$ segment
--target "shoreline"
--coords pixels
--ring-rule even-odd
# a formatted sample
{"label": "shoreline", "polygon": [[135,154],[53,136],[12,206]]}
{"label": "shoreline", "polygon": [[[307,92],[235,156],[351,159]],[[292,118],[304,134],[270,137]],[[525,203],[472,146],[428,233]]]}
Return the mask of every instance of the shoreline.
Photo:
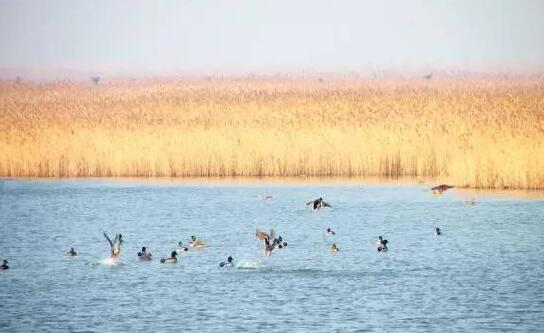
{"label": "shoreline", "polygon": [[[367,185],[376,186],[418,186],[431,187],[443,182],[434,179],[406,177],[393,178],[377,177],[337,177],[333,176],[325,177],[260,177],[256,176],[252,177],[242,176],[238,177],[0,177],[0,181],[25,181],[48,182],[92,182],[108,184],[176,185],[199,186],[211,186],[218,185],[222,186],[253,185],[290,186],[306,185],[311,186],[363,186]],[[505,189],[479,188],[457,186],[448,193],[467,199],[476,196],[502,196],[531,199],[544,199],[544,190],[534,189]]]}

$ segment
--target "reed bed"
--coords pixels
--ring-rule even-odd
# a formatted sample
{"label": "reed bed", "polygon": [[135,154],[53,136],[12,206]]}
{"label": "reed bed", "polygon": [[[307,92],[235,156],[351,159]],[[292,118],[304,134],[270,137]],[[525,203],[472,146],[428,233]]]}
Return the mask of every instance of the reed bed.
{"label": "reed bed", "polygon": [[272,78],[239,78],[235,79],[169,80],[134,82],[122,81],[96,86],[81,84],[28,84],[0,83],[0,177],[87,177],[286,176],[397,177],[432,178],[462,186],[480,188],[544,189],[544,82],[537,78],[506,78],[419,80],[378,80],[344,79],[328,80]]}

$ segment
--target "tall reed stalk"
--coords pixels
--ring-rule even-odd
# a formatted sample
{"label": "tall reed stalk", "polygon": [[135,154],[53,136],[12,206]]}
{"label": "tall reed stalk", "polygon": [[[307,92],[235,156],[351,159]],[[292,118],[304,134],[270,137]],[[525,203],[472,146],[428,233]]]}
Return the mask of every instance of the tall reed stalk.
{"label": "tall reed stalk", "polygon": [[335,176],[430,177],[468,187],[544,189],[544,84],[542,80],[527,78],[511,80],[500,78],[475,79],[411,80],[343,80],[325,81],[302,79],[240,79],[127,82],[118,82],[98,86],[70,84],[0,84],[0,176],[15,177],[198,176]]}

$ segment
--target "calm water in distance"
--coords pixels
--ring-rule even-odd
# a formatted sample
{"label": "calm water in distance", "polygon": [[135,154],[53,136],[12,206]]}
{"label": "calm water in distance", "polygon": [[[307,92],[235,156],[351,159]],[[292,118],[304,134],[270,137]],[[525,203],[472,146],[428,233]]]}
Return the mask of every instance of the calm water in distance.
{"label": "calm water in distance", "polygon": [[[544,200],[503,195],[473,194],[478,204],[469,207],[462,205],[466,195],[456,189],[438,197],[425,190],[429,185],[355,184],[223,184],[137,183],[112,180],[42,181],[0,179],[0,259],[8,258],[11,269],[0,272],[0,332],[128,332],[217,331],[348,332],[486,332],[509,331],[534,332],[544,330]],[[176,265],[159,264],[160,257],[168,255],[180,240],[185,242],[193,234],[209,244],[208,249],[188,251]],[[253,237],[257,228],[268,230],[272,228],[288,242],[287,248],[275,251],[269,259],[263,255],[263,245]],[[125,240],[118,266],[104,264],[110,246],[102,235],[103,230],[109,234],[122,233]],[[331,209],[312,211],[304,203],[320,195],[333,205]],[[378,253],[372,243],[380,234],[389,240],[389,253]],[[144,245],[156,256],[152,262],[138,262],[136,253]],[[217,266],[229,256],[233,256],[238,267],[225,269]],[[71,259],[62,254],[73,246],[79,255]],[[333,256],[328,249],[334,241],[342,251]],[[335,237],[324,234],[327,226],[336,231]],[[435,235],[435,225],[442,229],[442,236]],[[272,195],[270,200],[259,200],[260,195]]]}

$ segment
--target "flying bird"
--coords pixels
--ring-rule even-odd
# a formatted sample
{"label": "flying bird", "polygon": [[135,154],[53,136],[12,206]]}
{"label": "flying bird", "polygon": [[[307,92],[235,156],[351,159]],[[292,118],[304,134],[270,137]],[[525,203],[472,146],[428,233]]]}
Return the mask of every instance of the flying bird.
{"label": "flying bird", "polygon": [[455,187],[451,185],[442,184],[437,186],[436,186],[430,189],[433,191],[433,194],[441,194],[449,189]]}

